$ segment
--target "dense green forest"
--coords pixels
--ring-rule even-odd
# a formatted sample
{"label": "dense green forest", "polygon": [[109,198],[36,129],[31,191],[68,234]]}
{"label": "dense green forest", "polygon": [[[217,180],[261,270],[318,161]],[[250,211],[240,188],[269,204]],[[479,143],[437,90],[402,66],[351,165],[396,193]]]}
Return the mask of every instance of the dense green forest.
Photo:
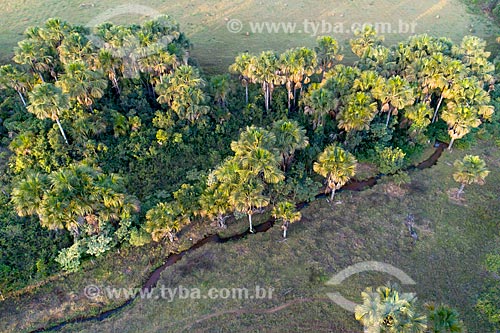
{"label": "dense green forest", "polygon": [[[271,208],[275,217],[283,222],[285,238],[288,224],[300,218],[293,204],[310,200],[321,191],[329,192],[332,201],[337,190],[355,177],[358,162],[374,163],[381,174],[394,175],[403,183],[408,179],[403,169],[415,162],[423,151],[437,140],[449,143],[449,149],[468,146],[477,137],[494,138],[499,136],[495,66],[483,40],[468,35],[456,45],[450,39],[419,35],[391,47],[384,46],[382,37],[369,27],[356,33],[349,46],[359,59],[352,65],[342,64],[343,52],[338,42],[330,37],[319,37],[315,48],[294,48],[278,54],[270,50],[257,55],[246,53],[238,55],[226,74],[206,77],[189,58],[190,43],[175,21],[166,16],[138,25],[122,26],[106,23],[92,29],[50,18],[43,26],[29,28],[16,49],[11,63],[0,66],[0,132],[2,136],[0,214],[0,286],[2,290],[15,290],[62,270],[77,271],[83,261],[99,256],[116,247],[141,246],[150,242],[175,242],[177,233],[193,222],[215,223],[224,229],[230,216],[246,216],[252,232],[252,216]],[[464,185],[474,182],[459,175],[455,179]]]}

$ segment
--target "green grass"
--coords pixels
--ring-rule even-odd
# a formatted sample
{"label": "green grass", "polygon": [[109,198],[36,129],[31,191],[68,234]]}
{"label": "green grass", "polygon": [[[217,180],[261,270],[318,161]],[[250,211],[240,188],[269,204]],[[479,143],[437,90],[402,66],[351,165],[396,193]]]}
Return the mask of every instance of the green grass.
{"label": "green grass", "polygon": [[[82,1],[68,0],[63,2],[51,0],[38,1],[32,0],[3,0],[2,5],[2,19],[0,23],[0,58],[7,59],[11,56],[12,49],[21,38],[26,27],[41,24],[50,17],[59,17],[73,23],[86,25],[95,17],[110,10],[109,20],[120,23],[141,21],[141,14],[135,14],[132,5],[141,5],[149,7],[155,12],[169,14],[180,22],[182,31],[186,32],[194,45],[192,55],[207,72],[224,72],[237,54],[244,51],[257,52],[269,49],[278,51],[297,46],[315,46],[315,37],[305,33],[299,33],[305,20],[336,24],[343,23],[347,31],[352,23],[361,23],[390,22],[396,28],[400,19],[408,23],[414,21],[418,24],[415,33],[429,33],[434,35],[450,37],[457,43],[465,34],[476,34],[482,37],[492,36],[496,31],[488,21],[480,16],[468,13],[465,6],[458,0],[424,0],[420,1],[366,0],[353,1],[345,0],[327,1],[323,0],[289,1],[262,1],[194,0],[187,2],[180,2],[155,0],[132,3],[122,0],[108,0],[102,1],[88,0]],[[289,22],[297,24],[296,33],[251,33],[250,22],[267,22]],[[230,33],[226,27],[227,19],[237,19],[243,23],[243,30],[236,34]],[[406,38],[410,35],[395,33],[386,35],[387,45]],[[346,43],[353,36],[351,32],[332,34],[337,38],[349,49]],[[132,12],[127,15],[116,15],[119,6],[129,5]],[[83,4],[94,4],[94,7],[80,5]],[[471,33],[471,24],[475,25]]]}
{"label": "green grass", "polygon": [[[352,314],[325,299],[327,292],[339,291],[348,298],[359,302],[361,291],[368,286],[384,284],[391,276],[377,273],[364,273],[348,278],[342,286],[328,287],[323,283],[336,273],[354,263],[373,260],[389,263],[401,269],[416,281],[417,285],[403,288],[416,292],[421,301],[432,301],[448,303],[459,310],[470,332],[491,332],[492,329],[474,308],[485,274],[481,264],[486,254],[499,244],[498,212],[500,208],[498,183],[500,179],[500,150],[495,146],[474,147],[474,153],[483,156],[492,172],[484,186],[468,186],[462,203],[457,203],[449,198],[448,191],[457,186],[452,177],[452,162],[469,152],[457,150],[443,155],[437,166],[427,170],[412,172],[412,183],[399,192],[389,184],[382,184],[363,192],[345,192],[339,194],[334,205],[319,199],[303,210],[303,220],[291,226],[288,241],[281,241],[279,228],[275,227],[266,233],[253,235],[243,240],[221,244],[210,244],[185,256],[181,261],[163,273],[159,283],[167,287],[196,287],[206,291],[211,288],[256,287],[273,287],[275,296],[270,300],[185,300],[177,299],[173,302],[162,300],[138,300],[118,314],[102,322],[67,326],[62,332],[218,332],[299,331],[329,331],[358,332],[362,329],[355,321]],[[89,303],[82,297],[83,280],[75,288],[79,299],[71,301],[62,297],[53,304],[47,299],[45,316],[50,316],[50,312],[60,312],[65,306],[69,309]],[[5,331],[19,331],[28,326],[31,319],[26,303],[18,308],[17,317],[9,323],[17,322],[17,326],[10,326]],[[408,213],[413,213],[420,239],[414,246],[403,223]],[[290,302],[289,306],[279,311],[267,314],[261,312]],[[145,250],[135,250],[121,256],[126,260]],[[244,220],[230,227],[236,230],[246,224]],[[96,278],[93,282],[100,285],[110,285]],[[12,312],[11,305],[0,310]],[[305,298],[307,302],[292,304]],[[205,316],[219,313],[210,319]],[[115,286],[127,285],[126,281]],[[133,262],[130,268],[136,270]],[[50,292],[56,298],[53,288]]]}

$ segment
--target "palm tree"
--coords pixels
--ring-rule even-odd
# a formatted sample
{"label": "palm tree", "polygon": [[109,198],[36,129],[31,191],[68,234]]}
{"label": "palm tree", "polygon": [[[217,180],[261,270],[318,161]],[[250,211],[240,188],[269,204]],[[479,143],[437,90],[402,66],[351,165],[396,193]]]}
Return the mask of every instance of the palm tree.
{"label": "palm tree", "polygon": [[200,76],[196,68],[188,65],[181,65],[174,72],[163,77],[162,82],[155,87],[158,96],[157,101],[161,104],[166,104],[170,106],[174,112],[178,115],[180,119],[186,119],[193,123],[201,116],[209,112],[209,106],[203,105],[206,101],[207,97],[202,89],[205,85],[205,81]]}
{"label": "palm tree", "polygon": [[114,57],[112,53],[108,50],[104,49],[100,49],[99,52],[94,70],[101,70],[106,73],[109,79],[112,83],[113,89],[114,87],[119,96],[121,92],[118,80],[118,73],[123,65],[122,59]]}
{"label": "palm tree", "polygon": [[91,55],[94,51],[94,46],[88,39],[84,34],[75,31],[70,33],[62,40],[61,44],[58,48],[59,54],[59,58],[64,66],[74,62],[81,61],[88,61]]}
{"label": "palm tree", "polygon": [[490,171],[486,169],[486,163],[478,156],[466,155],[461,162],[460,160],[455,161],[454,166],[457,171],[453,174],[454,180],[461,184],[461,186],[457,193],[458,198],[463,192],[465,185],[476,183],[480,185],[484,184],[486,178],[490,172]]}
{"label": "palm tree", "polygon": [[215,185],[207,188],[200,198],[201,216],[211,219],[211,220],[216,219],[219,227],[223,229],[227,228],[225,221],[228,217],[225,213],[229,212],[231,207],[229,201],[229,192],[227,192],[223,186],[215,186]]}
{"label": "palm tree", "polygon": [[268,184],[276,184],[285,179],[283,172],[278,167],[279,164],[275,154],[266,149],[258,147],[251,150],[247,154],[237,156],[239,159],[242,169],[249,172],[249,174],[260,178]]}
{"label": "palm tree", "polygon": [[221,108],[225,108],[225,105],[228,95],[231,91],[231,84],[229,75],[216,75],[211,78],[210,82],[210,86],[214,97],[214,101],[218,103]]}
{"label": "palm tree", "polygon": [[334,93],[327,89],[322,87],[314,89],[303,99],[304,109],[304,113],[313,116],[313,130],[319,127],[324,125],[325,116],[334,111],[336,106],[335,101],[335,97]]}
{"label": "palm tree", "polygon": [[68,141],[59,119],[62,113],[69,108],[68,98],[62,91],[61,89],[50,83],[41,83],[43,84],[36,85],[33,90],[29,94],[29,98],[30,104],[27,108],[29,112],[33,113],[37,118],[42,119],[48,118],[56,122],[67,145]]}
{"label": "palm tree", "polygon": [[355,131],[368,130],[371,122],[375,116],[377,111],[377,104],[373,100],[370,95],[362,92],[358,92],[349,96],[347,106],[343,108],[337,116],[338,123],[338,127],[348,132]]}
{"label": "palm tree", "polygon": [[314,162],[313,168],[315,172],[326,178],[327,187],[331,192],[330,200],[333,200],[336,190],[340,189],[344,185],[355,175],[357,161],[354,156],[340,147],[332,145],[325,148],[325,149],[319,156],[317,162]]}
{"label": "palm tree", "polygon": [[424,67],[422,71],[424,74],[421,85],[422,85],[429,96],[434,91],[436,91],[440,97],[436,106],[432,120],[432,124],[437,121],[439,111],[445,98],[449,99],[453,97],[453,92],[450,91],[450,88],[465,75],[466,71],[462,62],[440,54],[435,54],[430,57],[423,60]]}
{"label": "palm tree", "polygon": [[385,84],[384,79],[376,72],[371,70],[367,70],[361,72],[360,76],[355,79],[353,85],[353,89],[357,91],[368,93],[374,89]]}
{"label": "palm tree", "polygon": [[411,128],[419,135],[431,122],[430,118],[432,115],[432,109],[425,103],[419,103],[405,109],[404,117],[411,121]]}
{"label": "palm tree", "polygon": [[367,288],[362,294],[363,304],[355,307],[355,318],[363,324],[365,328],[365,332],[372,333],[380,333],[385,332],[389,333],[412,332],[425,332],[427,327],[426,317],[418,313],[416,307],[416,297],[410,293],[401,293],[396,286],[388,285],[390,286],[380,287],[375,291],[371,288]]}
{"label": "palm tree", "polygon": [[430,332],[437,333],[458,333],[463,332],[463,325],[459,318],[458,312],[454,309],[446,305],[441,305],[437,306],[431,303],[432,304],[426,304],[425,306],[429,312],[427,318],[428,316],[429,326]]}
{"label": "palm tree", "polygon": [[300,93],[302,93],[303,87],[304,84],[308,84],[312,75],[316,72],[317,64],[317,56],[314,50],[303,47],[296,49],[292,52],[292,57],[291,62],[296,65],[292,67],[291,76],[291,80],[293,83],[293,99],[297,102],[297,90],[300,89]]}
{"label": "palm tree", "polygon": [[386,83],[378,86],[373,89],[373,95],[376,99],[380,100],[382,105],[381,112],[387,112],[388,116],[387,115],[386,127],[388,127],[391,114],[397,114],[399,109],[402,109],[413,104],[415,100],[413,88],[410,86],[409,82],[399,76],[395,76],[388,79]]}
{"label": "palm tree", "polygon": [[268,150],[272,150],[275,145],[276,139],[275,134],[262,128],[258,127],[252,125],[247,127],[240,135],[238,140],[231,143],[231,150],[235,153],[236,157],[240,157],[245,155],[257,148],[262,148]]}
{"label": "palm tree", "polygon": [[285,119],[274,123],[273,126],[273,132],[276,138],[275,148],[280,152],[281,159],[280,163],[283,171],[286,171],[292,160],[296,150],[306,148],[309,143],[308,138],[306,135],[306,131],[295,121]]}
{"label": "palm tree", "polygon": [[87,68],[87,67],[83,61],[77,61],[67,64],[65,67],[65,73],[60,76],[60,80],[56,83],[62,90],[65,93],[72,99],[76,100],[78,103],[91,109],[95,99],[99,99],[104,95],[104,91],[107,86],[107,80],[103,77],[103,73],[98,71],[93,71]]}
{"label": "palm tree", "polygon": [[181,228],[186,221],[180,218],[180,213],[174,204],[170,203],[159,203],[157,206],[148,211],[146,215],[146,219],[145,230],[151,234],[154,241],[157,242],[161,241],[163,238],[168,237],[169,241],[173,243],[175,234],[180,231]]}
{"label": "palm tree", "polygon": [[377,33],[373,26],[367,26],[362,30],[358,30],[354,32],[355,38],[350,40],[351,48],[354,54],[358,56],[359,58],[363,58],[371,56],[372,50],[382,42],[383,38],[377,36]]}
{"label": "palm tree", "polygon": [[448,150],[451,150],[453,145],[454,141],[463,137],[470,132],[471,129],[479,127],[481,125],[481,121],[478,116],[477,111],[470,107],[462,105],[458,106],[452,103],[449,103],[447,108],[443,111],[442,118],[448,125],[448,132],[451,138],[451,140],[448,146]]}
{"label": "palm tree", "polygon": [[15,48],[15,54],[13,58],[14,62],[22,65],[26,65],[30,68],[31,72],[39,76],[40,79],[43,83],[44,81],[43,73],[50,69],[50,65],[54,60],[53,56],[49,55],[47,48],[41,41],[32,39],[26,39],[19,42],[17,48]]}
{"label": "palm tree", "polygon": [[287,231],[290,224],[301,220],[301,213],[296,211],[295,205],[291,202],[285,201],[286,202],[281,202],[276,205],[273,209],[272,214],[274,218],[278,220],[282,220],[283,224],[282,226],[283,232],[283,238],[287,238]]}
{"label": "palm tree", "polygon": [[43,27],[39,30],[39,34],[42,39],[53,47],[51,48],[57,49],[61,44],[65,36],[72,27],[66,22],[56,18],[49,18],[45,23]]}
{"label": "palm tree", "polygon": [[333,38],[329,36],[322,36],[317,38],[317,45],[315,49],[318,59],[319,68],[320,68],[322,75],[328,70],[334,66],[335,62],[339,62],[343,60],[343,55],[339,54],[341,49],[339,43]]}
{"label": "palm tree", "polygon": [[41,205],[44,192],[47,188],[47,179],[45,175],[37,173],[28,173],[26,177],[17,183],[12,190],[12,202],[19,216],[28,216],[38,214],[41,209]]}
{"label": "palm tree", "polygon": [[265,106],[266,111],[269,111],[272,101],[272,94],[276,85],[282,84],[283,80],[282,76],[279,75],[279,60],[276,54],[272,51],[265,51],[260,54],[260,56],[252,59],[253,60],[251,66],[253,73],[253,77],[257,83],[260,83],[264,94]]}
{"label": "palm tree", "polygon": [[269,199],[262,194],[264,190],[264,185],[259,181],[254,179],[250,179],[250,180],[239,185],[235,191],[230,195],[229,201],[234,208],[238,211],[244,213],[248,214],[249,227],[249,232],[254,233],[252,221],[252,217],[254,213],[254,208],[261,208],[267,206],[269,203]]}
{"label": "palm tree", "polygon": [[25,94],[29,84],[27,76],[23,72],[18,70],[12,65],[8,64],[9,65],[4,65],[0,67],[0,88],[10,88],[15,90],[18,94],[25,108],[27,104],[25,100],[24,95]]}
{"label": "palm tree", "polygon": [[462,40],[461,44],[453,49],[453,53],[461,59],[462,63],[469,68],[479,78],[482,83],[489,83],[493,78],[495,67],[489,60],[491,53],[485,50],[487,43],[479,37],[473,36],[465,36]]}
{"label": "palm tree", "polygon": [[249,96],[248,89],[249,83],[251,83],[253,79],[253,65],[255,62],[254,57],[248,53],[242,53],[236,57],[235,62],[229,67],[230,73],[240,74],[240,79],[242,83],[245,87],[245,103],[248,104]]}

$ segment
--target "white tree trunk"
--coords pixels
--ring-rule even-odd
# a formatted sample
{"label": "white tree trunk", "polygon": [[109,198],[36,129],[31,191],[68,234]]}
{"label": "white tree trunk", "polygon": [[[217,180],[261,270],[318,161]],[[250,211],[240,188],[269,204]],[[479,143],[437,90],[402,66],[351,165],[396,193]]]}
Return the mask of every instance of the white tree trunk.
{"label": "white tree trunk", "polygon": [[67,138],[61,124],[58,117],[57,119],[56,117],[56,122],[59,128],[64,139],[66,144],[69,145]]}
{"label": "white tree trunk", "polygon": [[434,122],[437,121],[437,117],[438,113],[439,110],[441,105],[444,98],[444,97],[442,94],[435,110],[435,112],[432,119],[432,123],[436,123]]}
{"label": "white tree trunk", "polygon": [[253,233],[254,232],[252,222],[252,214],[248,214],[249,224],[249,229],[250,233]]}

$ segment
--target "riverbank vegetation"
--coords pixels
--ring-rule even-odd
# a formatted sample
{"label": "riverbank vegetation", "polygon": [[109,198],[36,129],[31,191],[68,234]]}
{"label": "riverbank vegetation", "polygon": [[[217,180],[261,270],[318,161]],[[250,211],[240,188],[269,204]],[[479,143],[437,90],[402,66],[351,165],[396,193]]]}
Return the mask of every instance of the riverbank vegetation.
{"label": "riverbank vegetation", "polygon": [[[255,215],[271,212],[286,225],[298,219],[290,204],[309,201],[320,191],[329,192],[332,202],[336,191],[357,175],[358,170],[371,169],[372,175],[396,175],[406,183],[408,176],[403,170],[418,160],[423,152],[438,140],[447,142],[449,149],[469,147],[477,138],[490,139],[499,136],[495,66],[483,40],[469,35],[455,45],[450,39],[419,35],[393,46],[386,46],[371,26],[356,33],[349,46],[358,58],[354,65],[341,64],[343,50],[332,37],[319,37],[315,48],[296,47],[279,54],[273,51],[239,54],[226,74],[207,77],[189,60],[190,43],[172,18],[164,16],[140,25],[121,26],[107,23],[91,29],[52,18],[40,27],[29,28],[15,50],[12,62],[0,67],[2,152],[1,209],[2,258],[0,262],[0,287],[9,293],[61,271],[76,272],[86,262],[105,256],[109,251],[156,243],[176,243],[180,232],[199,224],[209,224],[212,232],[226,229],[228,222],[245,215],[251,232]],[[460,176],[457,181],[469,184]]]}

